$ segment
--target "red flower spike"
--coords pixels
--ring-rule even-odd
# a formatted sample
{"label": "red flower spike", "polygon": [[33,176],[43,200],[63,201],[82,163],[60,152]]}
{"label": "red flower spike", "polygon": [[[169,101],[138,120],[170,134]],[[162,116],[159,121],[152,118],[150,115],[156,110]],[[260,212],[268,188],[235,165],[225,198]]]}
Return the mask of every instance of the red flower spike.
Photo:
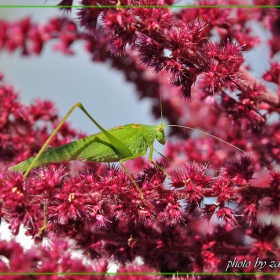
{"label": "red flower spike", "polygon": [[61,186],[62,182],[63,179],[66,174],[65,172],[65,168],[61,166],[60,168],[56,169],[46,168],[42,167],[35,171],[38,175],[37,176],[32,178],[28,178],[28,189],[31,193],[36,194],[52,192],[54,188],[59,187]]}
{"label": "red flower spike", "polygon": [[185,164],[185,170],[173,172],[171,175],[171,186],[176,188],[180,188],[184,187],[184,191],[186,196],[185,199],[190,203],[198,203],[203,198],[204,194],[203,194],[205,189],[212,180],[211,176],[205,174],[208,165],[199,165],[194,163],[192,164]]}
{"label": "red flower spike", "polygon": [[251,227],[252,223],[257,221],[257,217],[258,209],[255,203],[251,203],[253,204],[250,204],[245,207],[243,205],[244,210],[241,212],[244,218],[244,219]]}
{"label": "red flower spike", "polygon": [[280,82],[280,64],[278,63],[272,63],[271,61],[270,65],[270,69],[264,74],[263,75],[263,79],[267,81],[268,82],[272,82],[276,84],[279,84]]}
{"label": "red flower spike", "polygon": [[210,241],[210,242],[203,244],[201,254],[203,259],[204,265],[208,271],[214,272],[219,270],[218,269],[218,268],[221,262],[220,258],[217,256],[215,254],[214,250],[213,250],[216,244],[216,242],[214,241]]}
{"label": "red flower spike", "polygon": [[275,238],[279,233],[279,228],[276,226],[272,224],[267,224],[269,225],[264,225],[262,226],[258,225],[253,225],[247,232],[248,235],[255,239],[255,240],[252,245],[252,252],[256,253],[258,256],[267,257],[269,256],[273,258],[277,254],[275,250],[277,245],[276,246],[276,242]]}
{"label": "red flower spike", "polygon": [[176,224],[179,222],[183,222],[183,224],[185,220],[183,216],[182,209],[182,208],[178,202],[172,201],[171,202],[170,199],[165,208],[157,217],[160,221],[164,221],[171,225]]}
{"label": "red flower spike", "polygon": [[232,179],[231,180],[233,184],[241,186],[248,186],[249,182],[252,178],[255,171],[255,169],[252,165],[252,160],[246,156],[242,156],[241,159],[234,162],[229,163],[226,168],[223,172],[223,176],[227,176]]}
{"label": "red flower spike", "polygon": [[218,202],[223,202],[228,201],[235,198],[237,194],[237,190],[234,189],[234,185],[232,181],[229,178],[225,177],[218,177],[214,182],[214,183],[212,186],[213,191],[215,196],[218,196]]}
{"label": "red flower spike", "polygon": [[216,215],[218,219],[222,219],[223,220],[222,225],[225,227],[226,231],[230,231],[232,229],[240,226],[237,221],[234,214],[233,210],[227,207],[223,207],[216,211]]}
{"label": "red flower spike", "polygon": [[209,222],[211,218],[216,210],[218,206],[219,205],[215,203],[213,204],[208,204],[210,205],[206,204],[204,205],[202,217],[207,219]]}
{"label": "red flower spike", "polygon": [[26,191],[23,185],[22,180],[23,175],[18,173],[6,171],[6,172],[2,174],[0,183],[1,185],[1,192],[0,197],[3,202],[2,202],[9,211],[15,211],[23,207],[24,197],[24,195]]}

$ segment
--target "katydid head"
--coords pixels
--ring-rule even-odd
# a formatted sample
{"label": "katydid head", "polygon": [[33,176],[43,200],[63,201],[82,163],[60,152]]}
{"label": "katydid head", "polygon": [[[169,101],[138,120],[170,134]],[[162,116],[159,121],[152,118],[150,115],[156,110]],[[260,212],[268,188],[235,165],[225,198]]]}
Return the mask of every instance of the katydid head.
{"label": "katydid head", "polygon": [[156,138],[159,143],[163,145],[165,144],[166,140],[166,138],[164,128],[167,126],[163,124],[163,123],[159,125],[158,124],[156,131]]}

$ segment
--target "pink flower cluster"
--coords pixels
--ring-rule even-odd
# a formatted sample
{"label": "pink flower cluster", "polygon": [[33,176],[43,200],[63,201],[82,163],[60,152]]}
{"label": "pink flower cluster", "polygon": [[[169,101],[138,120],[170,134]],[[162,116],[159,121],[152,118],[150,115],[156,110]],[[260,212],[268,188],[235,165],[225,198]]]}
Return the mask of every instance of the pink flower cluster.
{"label": "pink flower cluster", "polygon": [[[275,9],[255,9],[236,8],[181,9],[176,12],[166,7],[140,7],[150,5],[172,5],[174,1],[154,0],[133,0],[109,1],[82,0],[78,18],[81,28],[70,18],[55,18],[44,24],[33,23],[28,19],[13,23],[0,21],[0,49],[12,52],[18,50],[24,55],[40,54],[47,41],[56,41],[55,49],[67,55],[74,55],[71,46],[81,39],[94,61],[109,62],[111,66],[123,72],[127,80],[135,84],[139,96],[154,99],[159,97],[161,91],[164,117],[172,124],[196,128],[217,137],[209,137],[186,128],[172,126],[164,154],[171,160],[157,163],[171,175],[168,183],[164,173],[157,167],[149,166],[145,160],[137,159],[126,164],[128,170],[134,170],[133,177],[143,192],[146,204],[141,198],[130,179],[120,168],[92,163],[83,165],[80,170],[71,164],[53,165],[33,170],[24,182],[20,173],[7,171],[5,167],[19,162],[37,153],[59,121],[56,111],[50,101],[37,101],[27,106],[21,104],[12,86],[6,85],[1,74],[0,95],[0,201],[1,220],[8,223],[13,234],[17,234],[22,224],[28,234],[38,242],[47,237],[53,240],[52,250],[42,247],[26,252],[16,243],[0,242],[0,254],[8,260],[9,266],[0,259],[1,272],[11,268],[17,272],[12,251],[22,258],[23,268],[28,271],[40,272],[77,271],[107,271],[107,262],[93,268],[74,261],[66,252],[68,247],[65,240],[69,240],[91,261],[98,259],[111,259],[120,264],[134,261],[136,257],[141,257],[145,265],[141,267],[134,265],[120,268],[120,272],[132,271],[147,272],[224,272],[229,260],[238,259],[254,260],[258,257],[267,262],[279,259],[280,249],[277,242],[280,234],[275,222],[265,223],[260,220],[278,213],[280,208],[280,174],[270,166],[278,167],[280,159],[280,123],[271,120],[272,115],[279,118],[279,63],[272,60],[280,49],[275,40],[265,41],[271,60],[270,69],[263,71],[263,81],[256,81],[244,65],[243,51],[253,49],[262,41],[254,33],[248,21],[257,22],[276,39],[280,12]],[[65,124],[50,145],[55,147],[84,136]],[[135,5],[130,8],[94,8],[88,6],[117,5]],[[157,118],[161,115],[157,98],[151,109]],[[246,268],[232,268],[228,271],[250,272],[258,270],[251,266]],[[59,4],[69,10],[73,4],[71,0],[63,0]],[[263,82],[271,82],[278,90],[275,94]],[[247,155],[217,139],[220,138],[244,151]],[[198,1],[198,4],[219,5],[214,1]],[[266,266],[262,271],[275,271]],[[240,1],[227,1],[233,5]],[[51,251],[57,251],[57,255],[53,257]],[[270,170],[262,170],[265,164]],[[46,261],[50,264],[42,270]],[[44,126],[36,125],[40,120]],[[44,217],[47,221],[43,230]],[[218,37],[214,42],[213,33]]]}
{"label": "pink flower cluster", "polygon": [[[71,255],[71,247],[68,241],[58,239],[47,246],[34,247],[28,250],[24,250],[20,245],[13,240],[9,242],[5,241],[0,241],[0,252],[1,256],[0,269],[2,275],[0,279],[10,278],[15,279],[19,279],[23,277],[36,277],[36,279],[58,279],[58,273],[66,273],[66,278],[68,273],[72,278],[71,273],[77,273],[77,277],[79,273],[83,279],[92,279],[92,276],[87,273],[105,273],[107,269],[108,263],[105,259],[99,261],[94,264],[85,266],[81,260],[73,258]],[[3,261],[4,259],[8,260],[8,264]],[[13,275],[8,273],[16,273]],[[8,274],[4,276],[6,272]]]}

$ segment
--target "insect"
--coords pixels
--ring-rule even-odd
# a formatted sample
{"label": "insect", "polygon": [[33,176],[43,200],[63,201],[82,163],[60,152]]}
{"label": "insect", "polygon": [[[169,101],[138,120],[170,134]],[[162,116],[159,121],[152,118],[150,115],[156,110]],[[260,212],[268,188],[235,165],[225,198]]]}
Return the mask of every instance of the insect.
{"label": "insect", "polygon": [[[27,177],[31,170],[39,166],[51,163],[57,163],[79,159],[84,161],[105,162],[119,162],[124,171],[129,177],[140,194],[142,200],[145,202],[144,195],[139,187],[123,164],[123,162],[134,159],[146,154],[149,147],[150,150],[148,158],[149,162],[155,165],[163,171],[168,176],[169,176],[163,169],[154,162],[152,158],[154,149],[153,144],[155,140],[164,146],[166,139],[164,128],[167,126],[163,124],[157,125],[129,124],[106,130],[87,112],[83,105],[79,102],[72,106],[71,108],[50,136],[37,155],[9,168],[10,171],[18,171],[25,172],[23,180]],[[69,143],[59,147],[45,151],[54,136],[76,107],[81,109],[101,131],[101,132],[92,135]]]}
{"label": "insect", "polygon": [[[168,177],[168,173],[153,161],[154,143],[155,139],[164,146],[166,139],[164,128],[168,126],[175,126],[190,129],[205,134],[225,143],[235,148],[243,153],[247,154],[246,152],[231,144],[213,135],[207,133],[198,129],[185,126],[175,125],[166,125],[162,123],[159,125],[129,124],[106,130],[87,112],[83,105],[79,102],[72,106],[72,107],[61,121],[57,127],[50,136],[37,155],[9,168],[10,171],[19,171],[24,172],[23,181],[33,168],[51,163],[56,163],[74,160],[78,159],[83,161],[104,162],[119,162],[126,174],[127,174],[138,191],[143,202],[145,203],[145,199],[142,191],[123,164],[126,161],[135,159],[146,154],[149,147],[149,153],[148,158],[149,162],[158,167]],[[45,151],[52,139],[76,107],[81,109],[100,130],[101,132],[92,135],[49,150]],[[162,106],[160,101],[160,106]]]}

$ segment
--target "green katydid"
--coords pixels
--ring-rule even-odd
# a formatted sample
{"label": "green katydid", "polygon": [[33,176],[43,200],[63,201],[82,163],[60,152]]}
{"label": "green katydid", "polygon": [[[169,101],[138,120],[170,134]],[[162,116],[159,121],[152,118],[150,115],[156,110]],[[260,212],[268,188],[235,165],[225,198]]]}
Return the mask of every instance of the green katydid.
{"label": "green katydid", "polygon": [[[56,163],[79,159],[79,160],[99,162],[119,162],[122,168],[132,181],[139,192],[142,200],[145,201],[142,191],[139,187],[123,164],[123,162],[134,159],[146,154],[148,147],[150,150],[148,159],[151,163],[157,166],[168,176],[168,174],[152,160],[154,148],[153,145],[155,139],[164,146],[166,139],[164,129],[167,126],[163,124],[157,125],[129,124],[106,130],[97,122],[94,120],[81,103],[76,103],[68,112],[50,136],[37,155],[9,168],[10,171],[26,171],[23,177],[23,181],[32,169],[39,166],[51,163]],[[59,147],[45,151],[54,136],[76,107],[80,108],[101,131],[101,132],[92,135],[69,143]]]}
{"label": "green katydid", "polygon": [[[165,145],[166,139],[164,128],[168,126],[175,126],[189,129],[203,133],[227,144],[246,154],[247,153],[235,146],[217,137],[195,128],[177,125],[166,125],[162,123],[159,125],[129,124],[106,130],[96,121],[92,117],[86,110],[81,103],[76,103],[68,112],[50,136],[37,155],[9,168],[10,171],[26,171],[23,177],[23,181],[27,177],[29,173],[33,168],[51,163],[57,163],[79,159],[84,161],[105,162],[119,162],[124,171],[129,177],[138,191],[144,203],[145,203],[144,195],[139,187],[123,164],[126,161],[135,159],[147,153],[148,148],[150,149],[148,158],[149,162],[156,166],[164,172],[167,177],[170,177],[165,171],[153,161],[154,141],[157,140],[160,144]],[[101,132],[92,135],[69,143],[56,148],[45,151],[52,139],[76,107],[80,108],[101,131]]]}

